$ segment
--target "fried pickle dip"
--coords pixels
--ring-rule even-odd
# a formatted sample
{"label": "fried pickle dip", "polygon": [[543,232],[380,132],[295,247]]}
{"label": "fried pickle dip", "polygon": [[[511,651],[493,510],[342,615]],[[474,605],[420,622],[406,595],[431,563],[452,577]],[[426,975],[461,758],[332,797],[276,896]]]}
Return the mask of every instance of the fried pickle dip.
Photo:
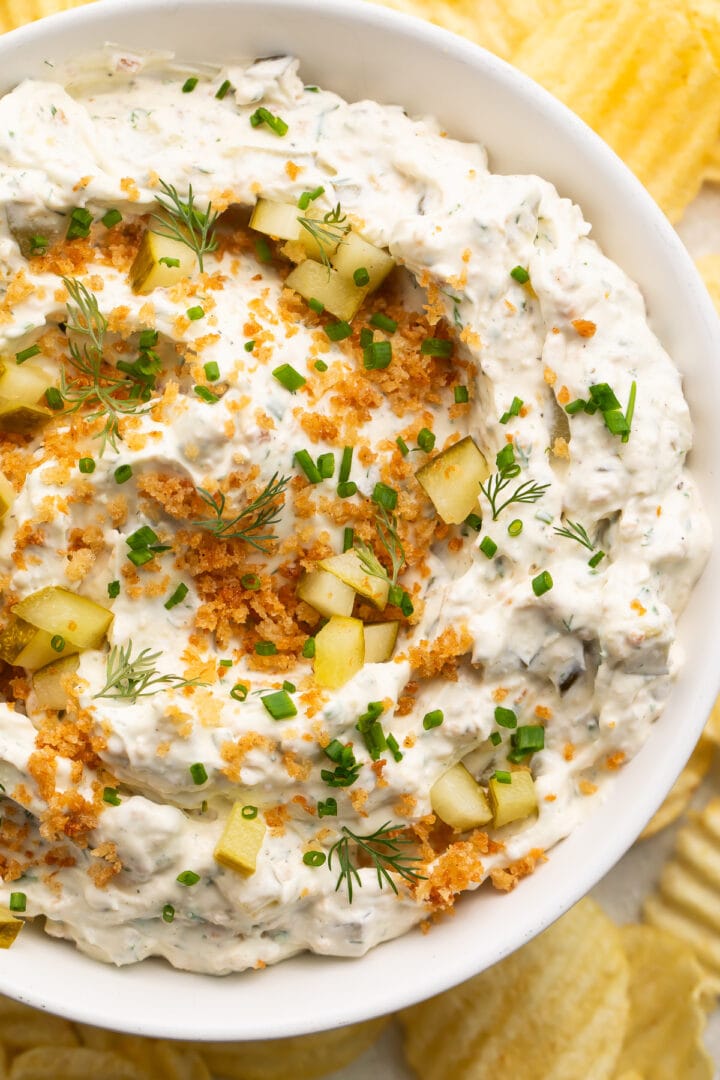
{"label": "fried pickle dip", "polygon": [[303,950],[353,957],[444,910],[485,880],[509,890],[584,818],[649,735],[681,663],[674,623],[706,558],[710,532],[685,465],[692,429],[677,370],[649,328],[640,291],[596,246],[578,208],[538,176],[493,176],[482,148],[450,140],[437,124],[369,101],[350,103],[300,80],[297,61],[283,57],[220,70],[109,51],[45,81],[25,81],[0,101],[1,339],[0,407],[3,703],[0,714],[2,944],[10,944],[24,916],[44,916],[46,931],[118,966],[158,954],[180,968],[219,974],[270,964]]}

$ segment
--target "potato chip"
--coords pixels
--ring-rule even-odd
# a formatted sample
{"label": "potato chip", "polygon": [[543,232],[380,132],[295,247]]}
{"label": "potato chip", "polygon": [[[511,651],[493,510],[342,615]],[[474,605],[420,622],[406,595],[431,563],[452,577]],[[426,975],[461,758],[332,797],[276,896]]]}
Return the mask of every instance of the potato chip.
{"label": "potato chip", "polygon": [[618,1065],[618,1072],[652,1076],[653,1080],[712,1080],[714,1068],[702,1041],[706,1018],[702,1002],[702,990],[706,976],[691,949],[674,937],[653,927],[632,925],[621,928],[621,938],[630,966],[630,1013],[628,1027]]}
{"label": "potato chip", "polygon": [[713,973],[720,976],[720,797],[711,801],[701,813],[692,815],[690,821],[678,833],[674,854],[663,870],[657,894],[646,898],[643,910],[645,920],[650,924],[666,930],[683,940],[695,950],[701,963]]}
{"label": "potato chip", "polygon": [[182,1042],[173,1042],[118,1033],[78,1023],[76,1027],[81,1041],[85,1046],[98,1051],[112,1051],[143,1069],[148,1080],[213,1080],[200,1051]]}
{"label": "potato chip", "polygon": [[[700,258],[695,262],[716,307],[720,313],[720,255],[707,255]],[[720,698],[715,704],[708,721],[707,732],[708,736],[716,742],[720,744]]]}
{"label": "potato chip", "polygon": [[405,1011],[400,1017],[405,1030],[405,1054],[421,1080],[485,1080],[493,1076],[533,1080],[603,1080],[614,1076],[629,1013],[628,988],[629,971],[618,928],[592,900],[585,899],[546,931],[505,960],[453,990]]}
{"label": "potato chip", "polygon": [[10,1051],[17,1052],[39,1046],[75,1046],[79,1042],[70,1022],[40,1010],[35,1009],[6,997],[0,995],[0,1043]]}
{"label": "potato chip", "polygon": [[720,183],[720,141],[712,149],[706,159],[703,172],[704,179],[715,183]]}
{"label": "potato chip", "polygon": [[40,18],[87,3],[89,0],[0,0],[0,32],[8,31]]}
{"label": "potato chip", "polygon": [[9,1073],[9,1080],[148,1080],[148,1074],[115,1053],[98,1051],[83,1047],[51,1049],[45,1046],[23,1052],[13,1061]]}
{"label": "potato chip", "polygon": [[700,739],[687,764],[663,803],[640,835],[640,839],[646,839],[654,835],[679,818],[684,812],[703,779],[709,770],[714,757],[715,743],[703,734]]}
{"label": "potato chip", "polygon": [[720,125],[720,72],[702,33],[692,24],[686,12],[673,0],[656,0],[650,5],[641,0],[619,0],[611,5],[604,0],[591,0],[589,4],[576,6],[554,18],[544,19],[511,57],[512,61],[562,100],[600,134],[626,162],[673,221],[677,220],[700,187],[704,163],[716,142]]}
{"label": "potato chip", "polygon": [[389,1021],[386,1016],[365,1023],[305,1036],[265,1041],[229,1043],[192,1043],[202,1055],[213,1073],[227,1080],[312,1080],[345,1066],[369,1048]]}

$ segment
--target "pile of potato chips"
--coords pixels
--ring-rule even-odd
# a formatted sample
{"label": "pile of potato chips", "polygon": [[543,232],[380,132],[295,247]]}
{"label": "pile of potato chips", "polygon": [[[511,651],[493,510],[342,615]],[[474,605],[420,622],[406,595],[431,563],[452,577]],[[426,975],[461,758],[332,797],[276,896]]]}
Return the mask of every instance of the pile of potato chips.
{"label": "pile of potato chips", "polygon": [[[643,913],[647,925],[616,926],[594,902],[585,899],[547,931],[503,962],[457,988],[405,1011],[401,1016],[407,1060],[421,1080],[484,1080],[491,1075],[526,1080],[711,1080],[714,1069],[701,1041],[707,1011],[715,1005],[720,985],[720,797],[685,822],[655,894],[647,898]],[[391,7],[424,17],[480,44],[529,74],[583,117],[626,161],[670,218],[677,221],[704,181],[720,182],[720,0],[380,0]],[[116,1034],[65,1021],[0,997],[0,1080],[212,1080],[312,1080],[347,1064],[370,1046],[386,1023],[386,1018],[332,1032],[269,1043],[183,1044]],[[716,708],[683,774],[643,834],[650,837],[683,815],[720,746],[720,706]],[[81,4],[87,0],[0,0],[0,31]],[[720,311],[720,254],[703,257],[697,264]]]}

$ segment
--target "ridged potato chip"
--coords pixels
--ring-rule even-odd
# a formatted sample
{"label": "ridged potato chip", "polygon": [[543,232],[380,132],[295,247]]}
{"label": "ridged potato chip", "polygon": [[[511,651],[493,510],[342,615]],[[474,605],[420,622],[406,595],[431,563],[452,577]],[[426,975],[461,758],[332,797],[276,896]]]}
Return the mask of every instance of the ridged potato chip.
{"label": "ridged potato chip", "polygon": [[227,1080],[315,1080],[347,1065],[369,1048],[389,1021],[386,1016],[365,1023],[305,1036],[267,1041],[228,1043],[199,1043],[194,1045],[203,1056],[212,1073]]}
{"label": "ridged potato chip", "polygon": [[622,943],[630,965],[630,1013],[628,1027],[618,1065],[620,1075],[636,1072],[656,1080],[713,1080],[713,1065],[702,1041],[706,1018],[703,1002],[703,987],[707,977],[691,949],[670,934],[652,927],[631,925],[620,928]]}
{"label": "ridged potato chip", "polygon": [[409,14],[422,17],[444,28],[466,37],[507,60],[528,34],[547,17],[555,5],[551,0],[485,0],[480,4],[473,0],[378,0],[387,6]]}
{"label": "ridged potato chip", "polygon": [[701,963],[715,975],[720,976],[720,797],[711,801],[701,813],[692,815],[688,824],[679,831],[673,856],[663,869],[657,893],[646,899],[643,909],[644,919],[652,925],[668,931],[684,941],[695,950]]}
{"label": "ridged potato chip", "polygon": [[98,1051],[83,1047],[59,1048],[38,1047],[24,1052],[13,1060],[7,1080],[148,1080],[148,1074],[114,1052]]}
{"label": "ridged potato chip", "polygon": [[505,960],[453,990],[405,1011],[400,1017],[405,1033],[405,1055],[421,1080],[485,1080],[492,1076],[532,1080],[607,1080],[614,1076],[629,1014],[628,987],[629,971],[618,928],[592,900],[585,899],[546,931]]}
{"label": "ridged potato chip", "polygon": [[0,1043],[6,1049],[14,1053],[39,1046],[72,1047],[78,1045],[78,1039],[71,1023],[61,1018],[0,995]]}
{"label": "ridged potato chip", "polygon": [[78,1023],[77,1028],[82,1043],[93,1050],[105,1052],[111,1051],[142,1069],[147,1080],[212,1080],[210,1072],[200,1051],[182,1042],[175,1042],[122,1034]]}
{"label": "ridged potato chip", "polygon": [[88,0],[0,0],[0,32],[5,32],[40,18],[79,6],[90,1]]}
{"label": "ridged potato chip", "polygon": [[675,222],[699,189],[706,160],[716,142],[720,128],[720,72],[705,39],[676,0],[618,0],[610,6],[605,0],[594,0],[544,20],[509,59],[571,107],[610,144],[636,174],[670,218]]}
{"label": "ridged potato chip", "polygon": [[715,743],[704,734],[700,739],[687,764],[663,803],[640,835],[640,839],[646,839],[654,835],[669,825],[683,814],[703,779],[709,770],[713,760],[715,751]]}

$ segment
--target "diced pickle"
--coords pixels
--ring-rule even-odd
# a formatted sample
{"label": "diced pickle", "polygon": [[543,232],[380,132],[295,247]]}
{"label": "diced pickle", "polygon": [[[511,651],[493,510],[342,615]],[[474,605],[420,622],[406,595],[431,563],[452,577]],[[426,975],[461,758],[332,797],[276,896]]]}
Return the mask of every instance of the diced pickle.
{"label": "diced pickle", "polygon": [[[23,667],[31,671],[42,668],[58,659],[59,652],[52,644],[54,634],[38,628],[11,614],[0,635],[0,658],[13,665]],[[63,656],[75,655],[79,649],[65,640],[62,650]]]}
{"label": "diced pickle", "polygon": [[365,652],[365,663],[379,663],[389,661],[392,657],[396,642],[399,628],[399,621],[381,623],[365,625],[364,630]]}
{"label": "diced pickle", "polygon": [[0,399],[10,402],[18,406],[33,406],[38,404],[48,388],[52,385],[52,381],[42,369],[27,363],[19,365],[12,359],[11,361],[0,361]]}
{"label": "diced pickle", "polygon": [[232,870],[248,875],[256,871],[257,857],[262,845],[266,831],[266,824],[258,817],[250,818],[243,816],[243,801],[234,802],[220,838],[214,850],[214,857],[218,863]]}
{"label": "diced pickle", "polygon": [[48,586],[27,597],[13,607],[13,614],[34,626],[51,634],[61,636],[66,643],[82,649],[98,648],[102,644],[113,617],[113,613],[88,598],[80,596],[61,587]]}
{"label": "diced pickle", "polygon": [[305,574],[300,581],[297,590],[299,596],[320,614],[328,618],[335,615],[348,616],[352,614],[355,597],[355,591],[334,575],[322,569]]}
{"label": "diced pickle", "polygon": [[458,763],[441,776],[430,789],[430,798],[433,812],[445,823],[461,831],[482,826],[490,822],[493,816],[486,794],[462,763]]}
{"label": "diced pickle", "polygon": [[314,299],[323,304],[326,311],[342,320],[351,320],[357,312],[367,294],[368,289],[356,286],[352,278],[347,279],[337,271],[311,259],[307,259],[292,270],[284,283],[290,288],[297,292],[306,300]]}
{"label": "diced pickle", "polygon": [[282,203],[262,198],[257,201],[249,223],[251,228],[273,238],[287,240],[297,240],[300,235],[301,228],[298,218],[303,214],[295,204]]}
{"label": "diced pickle", "polygon": [[518,770],[510,773],[511,783],[502,783],[492,777],[489,782],[489,795],[494,817],[493,823],[497,828],[514,821],[526,818],[537,812],[537,796],[534,781],[530,772],[523,770]]}
{"label": "diced pickle", "polygon": [[50,420],[53,414],[51,410],[39,405],[17,405],[15,402],[0,398],[0,431],[15,434],[31,434]]}
{"label": "diced pickle", "polygon": [[0,949],[9,949],[12,945],[20,932],[24,924],[22,920],[16,918],[10,910],[0,906]]}
{"label": "diced pickle", "polygon": [[77,655],[63,657],[35,672],[33,676],[33,687],[36,698],[36,703],[39,708],[58,710],[65,709],[68,704],[68,696],[67,685],[70,678],[78,670],[79,660]]}
{"label": "diced pickle", "polygon": [[368,278],[367,287],[372,293],[379,287],[395,265],[395,260],[386,252],[365,240],[356,233],[350,232],[339,246],[330,260],[334,268],[351,281],[356,271],[363,269],[367,271]]}
{"label": "diced pickle", "polygon": [[188,246],[177,240],[162,236],[147,230],[144,234],[136,256],[130,268],[129,275],[130,285],[136,293],[147,294],[159,287],[169,287],[191,275],[196,264],[196,255]]}
{"label": "diced pickle", "polygon": [[315,636],[315,648],[314,671],[315,679],[320,686],[330,689],[338,689],[351,679],[363,666],[365,655],[364,630],[363,623],[359,619],[337,616],[333,616]]}
{"label": "diced pickle", "polygon": [[350,550],[338,555],[332,556],[319,562],[319,567],[338,578],[347,585],[354,589],[357,594],[368,600],[381,610],[386,607],[389,591],[389,583],[367,573],[356,551]]}
{"label": "diced pickle", "polygon": [[484,456],[472,438],[468,436],[440,453],[415,473],[416,478],[431,499],[440,518],[447,524],[459,524],[465,521],[469,514],[476,511],[480,492],[480,484],[490,476],[490,469]]}

